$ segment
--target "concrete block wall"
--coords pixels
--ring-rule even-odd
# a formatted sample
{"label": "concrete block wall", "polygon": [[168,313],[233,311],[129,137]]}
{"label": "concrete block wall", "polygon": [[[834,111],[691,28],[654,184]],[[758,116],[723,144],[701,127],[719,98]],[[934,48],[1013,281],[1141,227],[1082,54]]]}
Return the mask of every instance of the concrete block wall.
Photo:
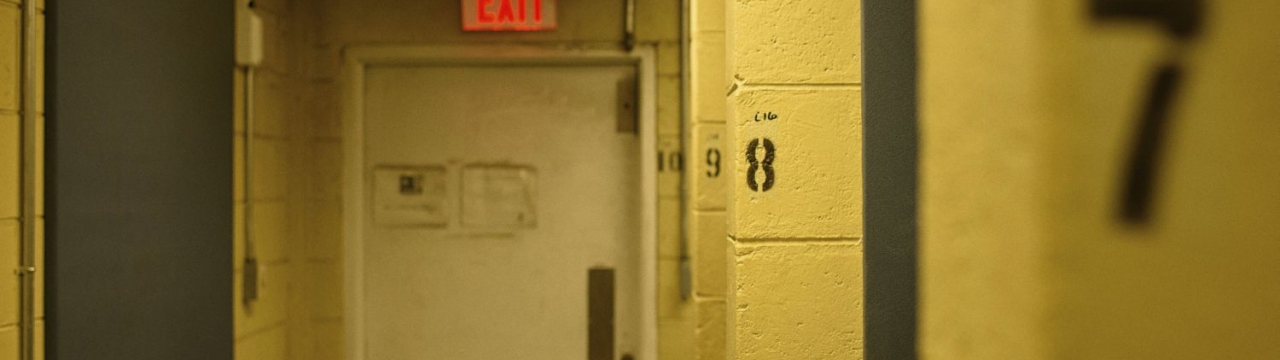
{"label": "concrete block wall", "polygon": [[725,137],[728,181],[726,265],[726,357],[730,359],[859,359],[863,357],[862,294],[862,235],[860,3],[811,0],[734,0],[726,2],[726,55],[729,81]]}
{"label": "concrete block wall", "polygon": [[689,9],[691,37],[689,102],[691,119],[687,124],[689,151],[687,155],[689,164],[686,176],[687,201],[685,211],[687,228],[685,236],[691,249],[693,276],[693,297],[697,322],[694,332],[695,358],[701,360],[722,360],[726,358],[725,348],[726,298],[726,222],[725,211],[728,198],[728,181],[734,177],[727,168],[737,152],[726,146],[726,115],[724,95],[730,87],[726,80],[725,25],[725,0],[692,0]]}
{"label": "concrete block wall", "polygon": [[[310,268],[303,251],[312,241],[304,236],[303,222],[309,210],[303,200],[306,194],[305,135],[302,131],[300,98],[301,80],[296,49],[298,13],[292,0],[256,0],[256,11],[264,19],[264,61],[254,70],[253,101],[254,126],[251,139],[244,127],[245,70],[235,70],[235,125],[235,224],[233,268],[234,273],[235,339],[235,358],[240,359],[278,359],[307,358],[298,338],[307,331],[306,312],[312,306],[305,287]],[[247,304],[242,299],[246,230],[252,235],[254,251],[260,267],[258,281],[259,295],[257,300]],[[246,161],[252,173],[248,191],[243,187]],[[246,141],[253,141],[253,155],[247,159],[243,150]],[[245,214],[248,206],[252,207],[251,215]]]}
{"label": "concrete block wall", "polygon": [[[1019,95],[1038,90],[1029,79],[1037,61],[1036,47],[1044,40],[1029,15],[1038,12],[1039,3],[1019,1],[988,2],[984,4],[941,1],[921,1],[921,105],[920,270],[921,354],[924,359],[1043,359],[1048,355],[1035,330],[1044,323],[1048,293],[1040,281],[1044,276],[1035,261],[1041,253],[1044,234],[1034,200],[1040,179],[1037,174],[1045,133],[1033,130],[1047,125],[1033,97]],[[955,72],[959,64],[980,65]],[[981,346],[999,338],[999,346]],[[952,92],[961,87],[984,90]],[[999,107],[984,99],[1001,99]],[[964,326],[967,330],[948,331],[953,326]],[[973,26],[982,23],[1003,26]],[[970,268],[969,264],[991,264]]]}
{"label": "concrete block wall", "polygon": [[638,0],[636,12],[636,42],[657,47],[657,116],[658,152],[664,163],[658,171],[658,245],[657,254],[658,360],[693,359],[695,350],[694,331],[697,322],[692,299],[682,298],[682,252],[686,257],[691,249],[682,241],[685,234],[684,216],[686,209],[682,186],[685,174],[691,170],[690,157],[685,149],[682,100],[685,95],[682,90],[681,68],[682,64],[680,39],[682,6],[679,0]]}
{"label": "concrete block wall", "polygon": [[[25,157],[21,116],[22,26],[22,1],[0,0],[0,360],[19,359],[20,279],[14,272],[20,265],[22,233],[22,201],[25,192],[34,192],[36,197],[36,240],[35,306],[34,310],[36,335],[35,344],[36,359],[44,359],[43,335],[44,321],[44,268],[43,257],[44,240],[43,225],[44,215],[43,172],[44,102],[38,100],[39,121],[37,125],[36,164],[36,189],[23,189],[23,162]],[[44,22],[43,0],[36,3],[40,11],[37,27],[37,37],[43,40]],[[37,99],[43,99],[43,67],[37,69]],[[37,63],[42,63],[44,45],[42,41],[37,44],[38,54]]]}
{"label": "concrete block wall", "polygon": [[[986,1],[925,0],[921,2],[921,298],[920,353],[924,359],[1117,359],[1280,358],[1280,344],[1272,340],[1280,330],[1280,282],[1279,258],[1280,206],[1280,143],[1280,104],[1274,100],[1280,92],[1280,47],[1269,46],[1280,27],[1269,14],[1280,12],[1280,2],[1204,0],[1202,10],[1187,13],[1201,19],[1202,29],[1191,41],[1180,41],[1156,21],[1103,20],[1090,15],[1090,0]],[[1171,102],[1155,178],[1151,216],[1145,223],[1126,220],[1121,213],[1130,161],[1154,74],[1168,63],[1178,64],[1182,75]]]}

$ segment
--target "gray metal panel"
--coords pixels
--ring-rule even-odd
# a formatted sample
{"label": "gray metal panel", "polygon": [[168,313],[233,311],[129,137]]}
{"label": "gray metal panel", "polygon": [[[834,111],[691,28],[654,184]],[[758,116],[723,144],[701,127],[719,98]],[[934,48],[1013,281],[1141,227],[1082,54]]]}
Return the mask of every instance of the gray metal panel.
{"label": "gray metal panel", "polygon": [[865,216],[866,355],[868,360],[908,360],[916,358],[917,284],[917,144],[918,140],[916,96],[917,65],[916,46],[916,0],[864,0],[864,125]]}
{"label": "gray metal panel", "polygon": [[588,283],[588,360],[612,360],[615,352],[615,294],[615,270],[611,268],[593,268],[589,270]]}
{"label": "gray metal panel", "polygon": [[199,0],[49,0],[49,74],[48,195],[49,324],[49,359],[141,360],[148,359],[231,359],[233,350],[232,305],[232,131],[233,8],[230,2]]}

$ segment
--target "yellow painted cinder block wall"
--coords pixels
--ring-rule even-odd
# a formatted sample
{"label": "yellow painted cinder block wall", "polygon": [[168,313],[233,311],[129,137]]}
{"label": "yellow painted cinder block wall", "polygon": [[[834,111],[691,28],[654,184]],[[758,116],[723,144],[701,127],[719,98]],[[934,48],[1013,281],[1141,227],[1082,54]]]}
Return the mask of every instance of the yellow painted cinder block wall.
{"label": "yellow painted cinder block wall", "polygon": [[[20,354],[20,279],[15,272],[19,268],[22,251],[22,210],[24,193],[35,193],[35,218],[29,220],[35,222],[35,286],[34,327],[36,332],[34,348],[36,359],[44,359],[44,231],[44,193],[43,189],[44,149],[43,66],[36,67],[36,94],[23,94],[21,90],[22,70],[22,1],[0,0],[0,360],[18,359]],[[37,96],[38,119],[36,124],[35,165],[36,188],[23,189],[23,164],[26,154],[23,139],[24,129],[20,113],[23,95]],[[44,35],[44,3],[40,0],[37,4],[37,64],[43,63]]]}
{"label": "yellow painted cinder block wall", "polygon": [[[921,108],[920,267],[921,355],[927,359],[1043,359],[1047,350],[1037,340],[1039,327],[1044,326],[1047,297],[1039,259],[1043,251],[1042,213],[1036,212],[1037,188],[1045,180],[1036,168],[1044,162],[1042,149],[1049,134],[1034,130],[1047,126],[1046,110],[1036,106],[1041,97],[1027,95],[1041,90],[1034,79],[1046,40],[1036,18],[1043,3],[1015,0],[978,3],[967,1],[921,1]],[[971,331],[955,329],[963,324]]]}
{"label": "yellow painted cinder block wall", "polygon": [[[251,137],[244,126],[246,73],[242,68],[235,71],[236,84],[234,129],[235,167],[235,235],[233,239],[234,303],[235,311],[235,358],[240,359],[308,359],[310,326],[307,315],[314,301],[306,291],[307,275],[313,273],[304,254],[316,241],[304,236],[303,220],[310,210],[305,202],[307,173],[305,147],[307,135],[303,130],[299,96],[301,80],[297,47],[299,16],[291,0],[257,0],[255,11],[263,19],[264,58],[262,64],[254,69],[252,116],[254,123]],[[247,304],[242,299],[246,232],[252,237],[253,252],[259,264],[258,299]],[[244,152],[245,141],[253,141],[253,155],[247,158]],[[244,187],[246,163],[252,174],[248,190]],[[243,7],[244,0],[237,0],[233,3]]]}
{"label": "yellow painted cinder block wall", "polygon": [[[982,1],[926,0],[921,3],[921,152],[921,355],[926,359],[1075,359],[1079,358],[1182,359],[1222,358],[1259,359],[1280,357],[1280,346],[1273,340],[1280,332],[1280,269],[1275,260],[1280,258],[1280,182],[1280,142],[1280,102],[1280,46],[1266,46],[1280,29],[1270,14],[1280,13],[1280,2],[1204,0],[1202,32],[1190,43],[1180,44],[1155,22],[1103,21],[1090,16],[1088,1]],[[1184,79],[1175,96],[1154,189],[1153,216],[1145,225],[1125,222],[1119,214],[1124,182],[1142,111],[1157,67],[1173,58],[1182,64]]]}
{"label": "yellow painted cinder block wall", "polygon": [[736,151],[725,147],[726,113],[724,95],[729,87],[725,79],[725,0],[690,0],[690,43],[689,86],[690,119],[685,130],[688,135],[689,152],[685,155],[690,163],[686,172],[686,232],[692,261],[694,310],[697,320],[694,336],[695,358],[701,360],[725,360],[726,290],[726,209],[728,180],[734,177],[727,169]]}
{"label": "yellow painted cinder block wall", "polygon": [[862,292],[862,235],[860,3],[811,0],[779,1],[733,0],[727,4],[726,54],[730,81],[726,121],[728,173],[727,231],[727,358],[734,359],[859,359],[863,356]]}

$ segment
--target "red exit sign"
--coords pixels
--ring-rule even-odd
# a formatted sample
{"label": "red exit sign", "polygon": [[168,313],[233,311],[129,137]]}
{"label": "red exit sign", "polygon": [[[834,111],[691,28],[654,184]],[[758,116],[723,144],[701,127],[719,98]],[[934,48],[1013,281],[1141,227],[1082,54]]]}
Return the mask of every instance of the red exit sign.
{"label": "red exit sign", "polygon": [[463,30],[468,31],[538,31],[555,29],[557,24],[556,19],[556,0],[462,0],[463,8]]}

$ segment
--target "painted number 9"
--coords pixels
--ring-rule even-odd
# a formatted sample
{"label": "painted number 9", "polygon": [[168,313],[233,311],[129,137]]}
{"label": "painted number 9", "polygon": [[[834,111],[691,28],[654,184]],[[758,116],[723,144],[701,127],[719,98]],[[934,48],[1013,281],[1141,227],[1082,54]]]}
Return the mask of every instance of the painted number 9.
{"label": "painted number 9", "polygon": [[717,178],[721,172],[721,154],[719,149],[709,148],[706,153],[706,163],[709,168],[706,173],[709,178]]}
{"label": "painted number 9", "polygon": [[[747,146],[746,153],[746,159],[749,165],[747,171],[747,184],[751,190],[761,192],[768,191],[772,188],[775,180],[775,176],[772,164],[775,158],[775,147],[771,140],[765,138],[761,139],[752,139]],[[758,161],[756,155],[756,151],[763,144],[764,152],[764,156],[762,161]],[[757,171],[763,170],[764,176],[763,182],[757,182]]]}

